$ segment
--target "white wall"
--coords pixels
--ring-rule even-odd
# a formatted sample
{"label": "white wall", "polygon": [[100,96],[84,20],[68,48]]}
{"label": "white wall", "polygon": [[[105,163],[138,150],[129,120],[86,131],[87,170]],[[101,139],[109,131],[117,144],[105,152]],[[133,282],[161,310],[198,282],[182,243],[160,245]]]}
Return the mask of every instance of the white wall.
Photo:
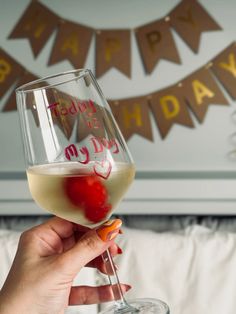
{"label": "white wall", "polygon": [[[236,163],[229,160],[226,155],[233,148],[229,138],[236,129],[236,124],[232,123],[231,115],[234,111],[235,103],[225,94],[232,105],[228,106],[211,106],[203,124],[198,124],[195,119],[196,129],[191,129],[175,125],[164,141],[160,137],[153,120],[154,144],[138,136],[134,136],[128,143],[134,157],[139,175],[128,192],[117,212],[130,214],[134,213],[197,214],[234,214],[236,209],[235,180],[222,179],[227,175],[234,177]],[[142,63],[134,36],[132,36],[132,80],[129,79],[113,68],[98,81],[107,98],[122,98],[142,95],[159,90],[178,81],[203,65],[221,51],[236,38],[235,0],[198,0],[222,27],[224,31],[210,32],[202,34],[200,49],[198,54],[194,54],[182,40],[173,32],[174,37],[183,65],[178,65],[165,61],[160,62],[151,75],[146,75]],[[96,28],[133,28],[164,17],[180,0],[128,0],[124,1],[110,0],[40,0],[47,6],[64,18]],[[16,172],[24,172],[24,161],[17,112],[5,113],[0,112],[0,214],[8,215],[15,214],[33,214],[44,213],[33,202],[29,193],[26,180],[17,180]],[[0,46],[29,70],[39,76],[43,76],[71,69],[70,63],[66,61],[47,68],[47,64],[55,35],[54,33],[38,57],[34,59],[27,40],[7,40],[9,34],[29,3],[29,0],[0,0]],[[94,70],[94,39],[85,66]],[[202,171],[204,178],[194,178],[192,171]],[[145,180],[142,171],[150,171],[146,178],[154,176],[155,180]],[[169,171],[169,181],[165,176],[161,176],[160,171]],[[209,176],[209,171],[213,171],[210,180],[206,180]],[[0,102],[0,110],[3,106],[4,97]],[[179,176],[184,170],[186,176]],[[171,179],[176,174],[175,179]],[[14,180],[5,180],[10,178]]]}
{"label": "white wall", "polygon": [[[128,143],[137,166],[137,170],[176,171],[221,171],[225,170],[233,172],[236,167],[236,162],[228,161],[227,154],[232,148],[228,137],[236,130],[236,125],[231,122],[231,117],[235,104],[228,98],[231,104],[229,107],[223,106],[211,106],[202,126],[195,120],[196,129],[190,129],[176,125],[171,131],[165,140],[161,140],[153,120],[154,144],[136,135]],[[194,54],[186,44],[173,32],[174,37],[183,65],[179,65],[162,60],[151,74],[146,76],[134,37],[132,35],[132,79],[129,79],[113,68],[98,81],[107,98],[122,98],[145,94],[155,91],[172,84],[184,77],[203,65],[236,38],[236,21],[235,17],[236,5],[235,0],[212,0],[200,1],[205,8],[222,27],[223,31],[204,33],[201,39],[199,54]],[[163,17],[180,1],[177,0],[129,0],[125,1],[109,0],[48,0],[40,1],[66,19],[96,28],[133,28]],[[29,3],[29,0],[0,0],[0,46],[29,70],[39,76],[43,76],[73,68],[68,61],[48,67],[47,64],[55,35],[54,33],[38,57],[34,58],[27,40],[9,40],[7,37]],[[0,171],[24,171],[24,164],[17,113],[13,112],[0,114]],[[94,40],[93,40],[85,66],[94,70]],[[0,103],[1,110],[4,98]]]}

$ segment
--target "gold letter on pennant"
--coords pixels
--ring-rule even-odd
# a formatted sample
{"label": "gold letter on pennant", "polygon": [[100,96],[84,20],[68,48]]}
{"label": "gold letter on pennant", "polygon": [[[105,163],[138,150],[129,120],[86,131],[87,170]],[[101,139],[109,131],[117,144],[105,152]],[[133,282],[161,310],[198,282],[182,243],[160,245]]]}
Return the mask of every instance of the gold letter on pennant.
{"label": "gold letter on pennant", "polygon": [[229,64],[223,62],[219,63],[219,66],[224,69],[230,72],[235,78],[236,76],[236,64],[235,60],[234,53],[230,53],[228,57],[229,61]]}
{"label": "gold letter on pennant", "polygon": [[47,24],[45,22],[43,23],[38,16],[38,12],[36,11],[34,15],[31,17],[30,18],[25,25],[24,28],[27,31],[31,31],[33,28],[34,26],[34,30],[33,34],[35,38],[40,38],[40,37],[46,28]]}
{"label": "gold letter on pennant", "polygon": [[106,39],[105,54],[105,60],[108,62],[110,62],[112,58],[112,54],[120,50],[121,46],[121,41],[116,38],[108,38]]}
{"label": "gold letter on pennant", "polygon": [[[172,95],[168,95],[160,98],[160,103],[162,107],[163,113],[166,119],[171,119],[178,115],[179,111],[180,111],[180,107],[178,99],[174,96]],[[170,106],[171,104],[171,108]]]}
{"label": "gold letter on pennant", "polygon": [[123,109],[124,119],[125,127],[128,128],[131,126],[131,120],[135,120],[136,125],[140,127],[142,126],[142,120],[141,109],[139,105],[140,104],[135,104],[133,108],[134,110],[133,112],[129,112],[125,106]]}
{"label": "gold letter on pennant", "polygon": [[71,33],[69,37],[64,41],[62,46],[61,49],[64,52],[69,49],[72,53],[72,54],[76,56],[77,55],[79,50],[79,46],[78,37],[76,33],[74,32],[75,33]]}
{"label": "gold letter on pennant", "polygon": [[181,16],[178,17],[179,20],[190,24],[194,27],[198,26],[197,25],[193,18],[192,12],[190,7],[187,11],[187,15],[188,13],[187,17]]}
{"label": "gold letter on pennant", "polygon": [[4,82],[5,81],[5,77],[11,72],[11,66],[6,60],[2,59],[0,59],[0,83]]}
{"label": "gold letter on pennant", "polygon": [[203,98],[206,97],[210,98],[214,97],[214,93],[209,89],[202,83],[198,80],[194,80],[193,82],[192,80],[192,85],[197,104],[200,105],[203,103]]}

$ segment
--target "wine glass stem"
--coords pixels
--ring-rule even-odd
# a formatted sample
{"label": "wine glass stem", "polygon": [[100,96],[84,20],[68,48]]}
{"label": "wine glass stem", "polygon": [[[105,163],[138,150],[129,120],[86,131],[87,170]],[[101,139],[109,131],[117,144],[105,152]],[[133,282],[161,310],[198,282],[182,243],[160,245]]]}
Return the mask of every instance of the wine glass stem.
{"label": "wine glass stem", "polygon": [[115,303],[115,305],[116,309],[114,313],[136,313],[139,311],[129,305],[126,301],[123,294],[120,283],[119,278],[116,271],[116,267],[114,263],[113,259],[108,249],[102,255],[102,257],[107,269],[109,282],[111,286]]}

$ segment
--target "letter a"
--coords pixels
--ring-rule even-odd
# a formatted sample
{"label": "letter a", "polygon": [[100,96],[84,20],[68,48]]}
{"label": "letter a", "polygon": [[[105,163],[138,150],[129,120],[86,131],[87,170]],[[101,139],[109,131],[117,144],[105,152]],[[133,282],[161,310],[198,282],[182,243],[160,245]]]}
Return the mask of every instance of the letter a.
{"label": "letter a", "polygon": [[203,103],[203,98],[206,97],[210,98],[214,97],[214,93],[209,89],[202,83],[198,80],[194,80],[192,83],[192,85],[196,101],[197,104],[200,105]]}

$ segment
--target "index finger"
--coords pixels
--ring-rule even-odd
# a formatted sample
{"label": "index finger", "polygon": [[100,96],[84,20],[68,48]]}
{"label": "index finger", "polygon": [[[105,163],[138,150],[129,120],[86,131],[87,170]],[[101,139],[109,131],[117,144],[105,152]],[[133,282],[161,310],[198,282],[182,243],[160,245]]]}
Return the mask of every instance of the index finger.
{"label": "index finger", "polygon": [[90,228],[77,224],[74,223],[59,217],[56,216],[36,227],[39,231],[43,230],[43,232],[45,232],[45,228],[49,228],[48,227],[52,230],[62,239],[63,239],[67,238],[71,236],[75,233],[79,233],[78,232],[82,234],[90,230]]}
{"label": "index finger", "polygon": [[74,234],[75,228],[75,227],[73,223],[59,217],[53,217],[35,228],[39,237],[41,232],[45,237],[45,233],[49,233],[53,232],[59,237],[62,239],[64,239],[69,237]]}

